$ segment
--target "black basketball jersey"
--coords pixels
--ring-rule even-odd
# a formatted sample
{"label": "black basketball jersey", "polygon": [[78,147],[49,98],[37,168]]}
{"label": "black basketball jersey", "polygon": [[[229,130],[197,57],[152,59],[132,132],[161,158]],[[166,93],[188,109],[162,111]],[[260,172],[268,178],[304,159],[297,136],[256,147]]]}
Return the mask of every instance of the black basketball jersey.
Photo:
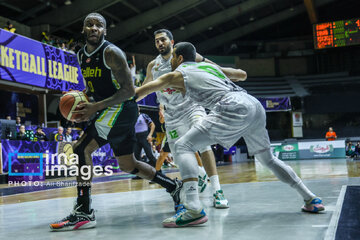
{"label": "black basketball jersey", "polygon": [[81,68],[82,74],[86,82],[88,89],[88,94],[93,97],[95,101],[100,101],[109,97],[115,94],[115,92],[121,87],[115,79],[110,68],[106,63],[104,54],[107,47],[113,44],[105,40],[103,42],[96,50],[89,54],[86,50],[86,45],[77,53],[79,63]]}

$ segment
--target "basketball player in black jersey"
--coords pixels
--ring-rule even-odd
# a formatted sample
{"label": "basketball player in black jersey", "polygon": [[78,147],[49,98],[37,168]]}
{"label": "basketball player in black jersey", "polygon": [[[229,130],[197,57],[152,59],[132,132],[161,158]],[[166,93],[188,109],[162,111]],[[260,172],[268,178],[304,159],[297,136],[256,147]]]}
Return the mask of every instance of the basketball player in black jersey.
{"label": "basketball player in black jersey", "polygon": [[[142,178],[150,180],[163,186],[172,196],[176,205],[180,203],[180,190],[182,186],[182,182],[170,179],[147,164],[136,160],[133,155],[134,144],[136,140],[134,127],[138,116],[138,107],[133,97],[135,93],[129,67],[128,67],[125,54],[117,47],[104,39],[106,32],[106,22],[103,16],[97,13],[91,13],[84,19],[83,32],[86,39],[86,45],[77,54],[79,63],[87,86],[87,92],[96,102],[79,105],[76,112],[81,116],[75,120],[79,122],[87,121],[92,115],[97,114],[84,134],[74,146],[74,151],[79,157],[79,175],[77,179],[77,200],[72,213],[60,221],[50,224],[50,228],[55,231],[74,230],[95,227],[96,223],[94,212],[90,205],[91,201],[92,160],[91,153],[105,144],[110,143],[120,167],[123,171],[137,175]],[[90,173],[88,178],[80,169],[85,166]]]}

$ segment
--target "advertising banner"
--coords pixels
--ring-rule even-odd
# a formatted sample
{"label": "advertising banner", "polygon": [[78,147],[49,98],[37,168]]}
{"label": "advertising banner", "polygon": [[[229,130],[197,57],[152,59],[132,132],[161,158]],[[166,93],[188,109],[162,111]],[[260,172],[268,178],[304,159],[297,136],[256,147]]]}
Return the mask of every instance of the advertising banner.
{"label": "advertising banner", "polygon": [[[2,154],[3,172],[8,172],[9,168],[9,163],[14,165],[15,164],[35,163],[39,164],[39,158],[43,159],[43,164],[45,164],[45,159],[47,158],[46,154],[51,155],[57,153],[58,147],[58,142],[47,141],[41,142],[22,141],[12,140],[4,140],[1,142],[2,150]],[[25,154],[37,154],[40,156],[30,157],[18,157]]]}
{"label": "advertising banner", "polygon": [[[9,163],[13,165],[36,163],[39,167],[40,161],[38,160],[42,159],[43,166],[43,170],[46,170],[45,164],[50,170],[53,166],[57,166],[59,164],[69,165],[69,162],[63,162],[63,159],[61,158],[57,161],[57,154],[64,153],[68,160],[73,152],[73,143],[66,142],[44,141],[35,142],[29,141],[5,140],[1,142],[2,162],[2,168],[3,172],[9,172]],[[93,164],[94,166],[98,165],[102,166],[107,159],[113,158],[113,152],[110,144],[106,144],[94,152],[92,154]],[[23,155],[28,155],[24,158]],[[29,155],[35,155],[32,157]],[[52,161],[54,157],[55,161]]]}
{"label": "advertising banner", "polygon": [[290,111],[291,109],[290,98],[288,97],[284,97],[280,98],[258,98],[258,99],[261,103],[267,112],[276,111]]}
{"label": "advertising banner", "polygon": [[93,165],[103,165],[104,162],[108,159],[113,157],[113,152],[111,147],[110,144],[107,144],[103,146],[95,151],[91,154],[93,161]]}
{"label": "advertising banner", "polygon": [[279,143],[271,144],[272,151],[275,156],[282,160],[286,160],[309,159],[320,159],[329,158],[327,159],[336,158],[345,158],[345,140],[337,140],[335,141],[317,141],[301,142],[283,143]]}
{"label": "advertising banner", "polygon": [[335,141],[329,141],[307,142],[299,142],[299,158],[302,159],[324,158],[345,158],[345,140],[337,140]]}
{"label": "advertising banner", "polygon": [[298,143],[281,143],[283,144],[276,145],[273,147],[273,151],[274,155],[278,157],[281,160],[295,160],[299,159],[299,156]]}
{"label": "advertising banner", "polygon": [[303,126],[303,121],[302,112],[292,112],[292,125],[295,126]]}
{"label": "advertising banner", "polygon": [[85,88],[81,71],[76,55],[70,53],[57,48],[28,38],[23,36],[0,29],[0,79],[23,84],[61,91],[66,91],[70,89],[77,90],[82,90]]}

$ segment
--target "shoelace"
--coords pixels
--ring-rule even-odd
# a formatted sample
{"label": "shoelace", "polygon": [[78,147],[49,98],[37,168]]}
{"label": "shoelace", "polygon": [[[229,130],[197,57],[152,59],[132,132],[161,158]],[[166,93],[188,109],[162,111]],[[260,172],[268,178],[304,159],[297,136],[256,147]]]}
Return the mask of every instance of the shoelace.
{"label": "shoelace", "polygon": [[185,212],[186,209],[184,205],[182,204],[178,204],[180,205],[176,205],[177,210],[175,215],[173,216],[177,218],[178,216],[179,218],[179,214],[180,215],[184,212]]}
{"label": "shoelace", "polygon": [[224,200],[225,198],[223,194],[224,193],[216,192],[214,195],[215,198],[219,200]]}
{"label": "shoelace", "polygon": [[75,219],[75,215],[79,212],[77,210],[83,205],[77,206],[75,205],[74,209],[73,209],[69,215],[63,219],[55,223],[60,223],[68,220],[71,221],[71,219]]}

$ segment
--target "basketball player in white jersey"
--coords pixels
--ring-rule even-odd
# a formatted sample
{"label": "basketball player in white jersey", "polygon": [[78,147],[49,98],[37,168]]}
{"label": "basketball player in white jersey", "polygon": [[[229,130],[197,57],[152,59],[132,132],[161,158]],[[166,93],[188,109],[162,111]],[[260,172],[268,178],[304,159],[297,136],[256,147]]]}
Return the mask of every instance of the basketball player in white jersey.
{"label": "basketball player in white jersey", "polygon": [[210,63],[195,63],[196,49],[191,43],[182,42],[175,45],[171,62],[174,72],[169,73],[148,84],[136,89],[136,98],[140,99],[152,92],[171,87],[180,92],[185,97],[189,97],[193,101],[202,106],[211,110],[209,114],[203,117],[201,122],[196,124],[174,144],[177,155],[180,172],[184,182],[184,188],[186,196],[185,209],[170,218],[164,220],[163,225],[167,227],[175,227],[199,224],[206,222],[207,217],[200,203],[197,191],[197,170],[196,161],[193,152],[206,146],[217,143],[229,148],[242,136],[247,144],[250,155],[254,155],[256,159],[269,168],[280,180],[294,188],[303,198],[305,203],[301,210],[308,212],[318,212],[325,209],[321,199],[317,197],[304,185],[302,181],[290,167],[272,155],[270,148],[270,142],[266,128],[266,116],[265,111],[260,102],[240,87],[234,84],[231,80],[240,79],[241,70],[229,68],[221,68]]}
{"label": "basketball player in white jersey", "polygon": [[[206,114],[205,109],[201,106],[195,103],[188,98],[184,98],[180,92],[172,88],[166,88],[156,92],[160,104],[164,106],[165,112],[165,122],[167,138],[170,150],[176,160],[177,155],[174,146],[175,142],[186,133],[190,129],[192,125],[201,120]],[[174,41],[172,33],[169,30],[161,29],[154,32],[155,40],[155,46],[160,54],[151,62],[148,64],[146,77],[143,84],[144,85],[158,78],[163,75],[172,71],[171,66],[171,61]],[[205,146],[200,149],[201,157],[206,173],[204,172],[203,168],[199,167],[199,185],[206,184],[207,179],[203,176],[207,173],[209,177],[213,192],[213,205],[217,208],[229,208],[228,200],[225,197],[221,188],[215,162],[215,157],[209,144],[209,146]],[[198,61],[206,60],[202,56],[198,55]],[[204,188],[199,188],[201,192]]]}

